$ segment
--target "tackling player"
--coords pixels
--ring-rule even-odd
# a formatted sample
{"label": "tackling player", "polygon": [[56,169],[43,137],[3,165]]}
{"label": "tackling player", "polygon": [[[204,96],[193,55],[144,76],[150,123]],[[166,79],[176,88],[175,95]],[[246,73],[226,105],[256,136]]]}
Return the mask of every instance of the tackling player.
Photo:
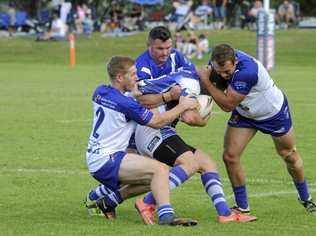
{"label": "tackling player", "polygon": [[[211,58],[211,65],[200,71],[200,76],[205,88],[221,109],[232,114],[228,122],[224,138],[224,146],[223,159],[232,185],[236,203],[235,208],[241,212],[246,213],[250,212],[246,188],[245,175],[240,160],[242,154],[248,144],[258,131],[271,135],[273,141],[277,152],[283,159],[286,163],[287,169],[292,178],[298,193],[300,202],[306,209],[310,213],[316,214],[316,206],[311,197],[304,174],[303,162],[295,146],[294,132],[287,98],[283,92],[277,87],[264,67],[260,62],[243,52],[234,49],[228,45],[224,44],[220,44],[214,48]],[[212,70],[215,70],[229,85],[225,92],[217,88],[210,82],[209,78]]]}
{"label": "tackling player", "polygon": [[131,97],[123,94],[132,90],[136,84],[136,70],[133,60],[127,57],[113,57],[107,65],[107,70],[110,78],[111,84],[107,86],[103,85],[97,87],[92,97],[94,114],[94,118],[92,130],[89,140],[86,156],[90,174],[102,184],[90,192],[87,197],[87,208],[95,204],[96,200],[107,194],[111,194],[113,201],[119,202],[123,201],[118,190],[123,185],[128,184],[137,186],[141,184],[149,185],[158,203],[157,213],[159,218],[159,224],[178,225],[194,225],[198,222],[189,219],[179,218],[175,217],[174,210],[170,203],[169,195],[168,176],[168,168],[161,163],[136,154],[126,153],[128,143],[137,123],[155,128],[159,128],[171,122],[187,109],[194,109],[196,106],[196,101],[188,97],[183,98],[177,107],[164,113],[154,114],[150,111],[141,105]]}

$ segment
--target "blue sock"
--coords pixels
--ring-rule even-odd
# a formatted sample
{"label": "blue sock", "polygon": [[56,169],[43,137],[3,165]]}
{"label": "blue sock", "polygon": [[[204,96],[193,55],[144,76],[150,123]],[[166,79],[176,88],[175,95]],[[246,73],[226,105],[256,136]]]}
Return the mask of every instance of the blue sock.
{"label": "blue sock", "polygon": [[[175,166],[170,170],[169,177],[169,184],[170,190],[171,190],[179,186],[183,183],[188,179],[188,176],[181,166]],[[153,194],[150,191],[144,198],[144,202],[147,204],[156,204]]]}
{"label": "blue sock", "polygon": [[105,199],[106,204],[114,208],[118,205],[123,202],[123,200],[119,191],[113,191],[105,186],[104,185],[100,185],[97,187],[89,193],[89,196],[90,200],[97,200],[103,198]]}
{"label": "blue sock", "polygon": [[245,209],[249,208],[248,207],[248,200],[246,187],[245,185],[241,185],[243,186],[233,187],[233,191],[235,196],[235,201],[238,207]]}
{"label": "blue sock", "polygon": [[212,200],[213,203],[219,216],[227,216],[231,214],[231,211],[227,204],[225,197],[220,179],[218,173],[212,172],[208,172],[201,175],[201,179],[204,186],[205,190]]}
{"label": "blue sock", "polygon": [[303,201],[309,200],[308,199],[310,195],[309,194],[307,183],[305,179],[304,181],[300,183],[296,182],[296,183],[294,182],[296,188],[298,192],[300,200]]}
{"label": "blue sock", "polygon": [[169,204],[164,204],[166,205],[162,205],[158,207],[157,212],[159,219],[160,220],[168,219],[174,216],[174,211],[173,207]]}

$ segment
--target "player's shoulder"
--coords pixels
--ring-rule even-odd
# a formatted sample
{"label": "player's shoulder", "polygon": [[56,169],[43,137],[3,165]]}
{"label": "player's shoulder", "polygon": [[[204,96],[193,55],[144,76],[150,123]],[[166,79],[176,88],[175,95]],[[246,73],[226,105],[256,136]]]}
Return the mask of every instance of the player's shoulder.
{"label": "player's shoulder", "polygon": [[238,63],[236,69],[236,73],[237,71],[240,75],[247,76],[257,76],[258,72],[258,64],[256,60],[251,56],[241,51],[237,51],[236,55],[237,57]]}
{"label": "player's shoulder", "polygon": [[136,64],[148,64],[148,62],[150,59],[150,55],[148,50],[145,51],[136,58]]}
{"label": "player's shoulder", "polygon": [[128,103],[132,101],[133,99],[126,96],[120,92],[120,91],[113,87],[108,85],[101,85],[96,88],[92,98],[94,102],[107,107],[111,107],[111,106],[115,107],[120,106],[124,106]]}

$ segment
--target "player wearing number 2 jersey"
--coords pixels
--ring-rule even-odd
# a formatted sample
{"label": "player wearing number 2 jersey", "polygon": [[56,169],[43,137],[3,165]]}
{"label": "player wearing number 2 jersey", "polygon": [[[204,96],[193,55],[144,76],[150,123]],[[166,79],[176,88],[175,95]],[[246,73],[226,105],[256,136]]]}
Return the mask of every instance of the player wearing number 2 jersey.
{"label": "player wearing number 2 jersey", "polygon": [[133,60],[127,57],[113,57],[108,64],[107,68],[111,83],[111,85],[100,85],[95,91],[92,98],[94,117],[92,131],[90,136],[86,155],[89,171],[92,176],[102,184],[93,190],[88,194],[86,204],[89,209],[95,202],[106,194],[110,194],[113,202],[122,202],[122,197],[118,191],[119,188],[127,184],[131,186],[146,185],[150,184],[151,189],[158,204],[157,212],[159,219],[159,224],[176,225],[195,225],[196,221],[175,217],[174,211],[170,203],[169,194],[168,168],[157,161],[149,159],[139,155],[126,153],[128,143],[137,123],[155,128],[159,128],[171,122],[187,109],[192,109],[196,108],[196,102],[193,98],[184,97],[181,101],[178,106],[169,111],[162,113],[154,114],[144,107],[131,97],[126,96],[124,93],[131,91],[136,85],[136,68]]}

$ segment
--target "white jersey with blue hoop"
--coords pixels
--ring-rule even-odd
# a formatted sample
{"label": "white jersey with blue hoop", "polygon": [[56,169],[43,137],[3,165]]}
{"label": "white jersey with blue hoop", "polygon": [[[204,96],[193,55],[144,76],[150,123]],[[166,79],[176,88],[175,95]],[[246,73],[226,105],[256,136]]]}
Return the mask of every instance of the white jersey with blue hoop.
{"label": "white jersey with blue hoop", "polygon": [[128,145],[131,136],[135,129],[137,123],[145,125],[149,122],[153,115],[153,113],[139,104],[134,98],[126,96],[116,89],[110,86],[100,85],[95,91],[92,98],[93,104],[93,110],[94,114],[92,130],[89,140],[86,156],[89,169],[89,171],[93,173],[103,166],[109,159],[111,154],[120,151],[125,151]]}
{"label": "white jersey with blue hoop", "polygon": [[166,92],[176,85],[180,86],[182,91],[180,95],[185,96],[188,94],[191,94],[197,96],[200,92],[199,75],[194,71],[188,70],[184,68],[175,72],[152,79],[146,79],[139,81],[138,85],[138,89],[144,94],[158,94]]}
{"label": "white jersey with blue hoop", "polygon": [[231,88],[237,92],[241,94],[245,95],[244,100],[235,108],[238,113],[243,116],[255,120],[265,120],[270,118],[277,114],[280,110],[284,101],[284,96],[282,92],[274,83],[268,72],[260,62],[245,53],[240,51],[236,51],[236,56],[238,60],[237,66],[232,78],[229,82]]}

